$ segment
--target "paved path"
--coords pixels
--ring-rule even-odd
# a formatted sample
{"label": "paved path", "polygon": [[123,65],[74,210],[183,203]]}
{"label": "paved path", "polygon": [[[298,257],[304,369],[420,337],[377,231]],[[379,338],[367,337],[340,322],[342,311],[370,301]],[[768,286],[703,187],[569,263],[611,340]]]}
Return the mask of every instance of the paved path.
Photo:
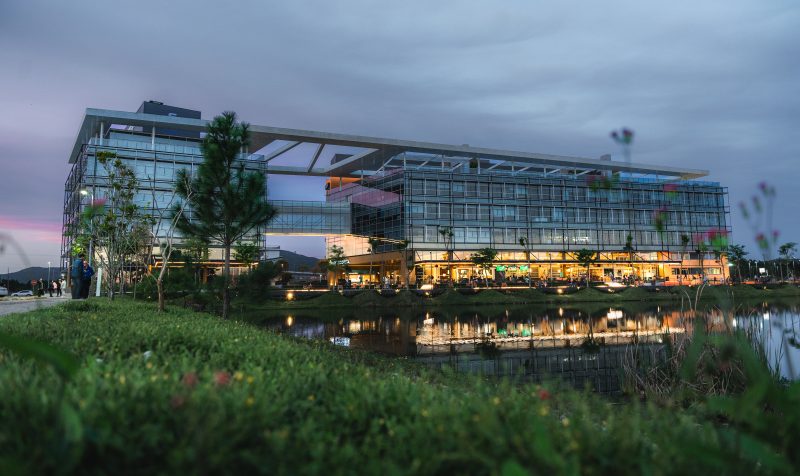
{"label": "paved path", "polygon": [[69,297],[53,298],[48,297],[42,298],[11,298],[5,297],[0,303],[0,316],[3,316],[14,313],[26,312],[37,309],[52,306],[56,304],[66,302],[70,300]]}

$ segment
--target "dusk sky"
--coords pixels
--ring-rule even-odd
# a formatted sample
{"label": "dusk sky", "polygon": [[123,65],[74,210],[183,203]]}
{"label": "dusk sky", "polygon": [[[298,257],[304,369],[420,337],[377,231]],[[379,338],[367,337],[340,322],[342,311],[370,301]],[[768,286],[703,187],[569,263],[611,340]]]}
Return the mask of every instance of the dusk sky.
{"label": "dusk sky", "polygon": [[[729,187],[734,242],[745,244],[752,257],[759,256],[753,232],[737,207],[756,193],[762,180],[777,188],[774,227],[780,230],[778,242],[800,241],[796,207],[800,200],[800,4],[796,0],[625,2],[346,1],[238,2],[144,1],[137,2],[2,0],[0,12],[0,234],[11,235],[27,253],[28,263],[9,245],[0,256],[0,272],[59,261],[62,208],[68,157],[86,107],[134,111],[144,99],[202,111],[205,119],[225,110],[235,110],[244,121],[265,125],[596,158],[608,152],[622,160],[608,133],[625,125],[636,132],[632,159],[637,162],[711,170],[709,179]],[[272,176],[270,198],[323,199],[321,180]],[[318,257],[324,254],[321,238],[269,239],[283,248]]]}

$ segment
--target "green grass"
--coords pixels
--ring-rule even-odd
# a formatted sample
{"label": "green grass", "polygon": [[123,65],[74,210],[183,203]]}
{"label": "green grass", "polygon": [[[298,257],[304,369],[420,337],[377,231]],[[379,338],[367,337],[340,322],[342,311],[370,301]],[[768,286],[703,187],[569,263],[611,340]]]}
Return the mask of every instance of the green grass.
{"label": "green grass", "polygon": [[[0,349],[0,471],[4,473],[154,474],[218,473],[323,474],[557,474],[796,474],[790,464],[799,462],[793,443],[800,427],[798,385],[787,388],[759,379],[766,387],[745,401],[693,402],[688,409],[669,405],[661,407],[634,402],[619,405],[566,389],[494,384],[460,376],[428,372],[412,362],[384,358],[323,343],[289,339],[240,323],[178,309],[156,315],[153,304],[94,300],[0,318],[0,331],[50,343],[79,357],[80,369],[64,388],[63,402],[59,402],[60,380],[53,370]],[[760,418],[741,422],[741,411]]]}

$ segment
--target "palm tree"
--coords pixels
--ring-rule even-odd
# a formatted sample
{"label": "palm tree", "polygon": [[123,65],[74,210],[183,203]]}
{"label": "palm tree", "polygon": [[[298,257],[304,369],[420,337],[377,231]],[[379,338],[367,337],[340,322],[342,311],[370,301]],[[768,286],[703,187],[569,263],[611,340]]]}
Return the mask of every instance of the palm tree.
{"label": "palm tree", "polygon": [[492,248],[483,248],[470,256],[470,260],[483,271],[486,286],[488,286],[488,271],[491,267],[498,253],[498,251]]}
{"label": "palm tree", "polygon": [[334,273],[334,285],[338,286],[337,278],[340,270],[344,269],[348,262],[343,249],[344,248],[334,245],[329,249],[329,257],[326,264],[327,268]]}
{"label": "palm tree", "polygon": [[[681,234],[680,238],[681,240],[681,245],[684,253],[688,253],[688,247],[691,241],[691,237],[686,234]],[[682,279],[683,253],[681,259],[681,264],[679,267],[679,284],[682,284]]]}
{"label": "palm tree", "polygon": [[581,263],[586,269],[586,284],[588,288],[590,279],[590,266],[597,261],[597,253],[593,251],[585,249],[582,249],[577,252],[576,257],[577,261]]}
{"label": "palm tree", "polygon": [[446,250],[446,256],[448,268],[448,282],[452,287],[451,251],[452,245],[452,241],[454,234],[452,227],[446,226],[440,226],[438,230],[444,241]]}
{"label": "palm tree", "polygon": [[[781,260],[786,260],[793,259],[796,249],[797,243],[793,242],[787,242],[779,247],[779,255],[781,256]],[[781,266],[781,275],[783,281],[783,269]],[[788,264],[787,266],[787,276],[788,274]]]}
{"label": "palm tree", "polygon": [[370,253],[370,264],[369,279],[372,280],[373,260],[374,255],[377,251],[377,247],[380,245],[382,240],[376,237],[371,237],[367,239],[369,246],[368,252]]}
{"label": "palm tree", "polygon": [[626,243],[623,248],[624,251],[628,253],[629,260],[629,264],[633,272],[634,276],[637,274],[633,266],[634,260],[634,254],[633,237],[630,233],[626,237]]}
{"label": "palm tree", "polygon": [[[197,173],[192,179],[185,168],[179,172],[176,193],[181,199],[173,208],[177,220],[176,227],[184,236],[220,244],[224,252],[223,318],[227,318],[230,306],[230,267],[232,246],[255,228],[268,223],[276,214],[275,209],[266,202],[265,185],[266,178],[263,173],[246,171],[246,162],[242,160],[241,152],[247,149],[250,141],[249,124],[238,122],[234,112],[225,112],[212,120],[201,144],[201,148],[204,159],[197,169]],[[181,201],[185,202],[191,210],[191,220],[187,210]]]}
{"label": "palm tree", "polygon": [[528,279],[529,289],[532,285],[531,274],[531,254],[530,245],[528,241],[525,237],[520,237],[519,242],[525,251],[526,255],[527,262],[528,268]]}
{"label": "palm tree", "polygon": [[[403,281],[404,287],[409,288],[409,274],[413,268],[413,263],[409,263],[408,254],[408,249],[410,242],[409,240],[403,240],[396,244],[397,249],[401,252],[403,261],[406,267],[405,271],[403,274]],[[402,271],[402,264],[401,269]]]}
{"label": "palm tree", "polygon": [[730,260],[735,263],[740,284],[742,281],[742,277],[740,265],[742,261],[744,261],[747,254],[744,245],[731,244],[728,248],[728,252],[727,253]]}

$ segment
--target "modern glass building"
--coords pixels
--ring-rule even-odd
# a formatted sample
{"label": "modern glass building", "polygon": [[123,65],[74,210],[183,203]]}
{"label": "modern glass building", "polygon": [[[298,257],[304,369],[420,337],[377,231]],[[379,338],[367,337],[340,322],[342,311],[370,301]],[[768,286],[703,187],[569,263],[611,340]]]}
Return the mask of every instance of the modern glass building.
{"label": "modern glass building", "polygon": [[[279,180],[281,175],[326,176],[325,201],[273,201],[279,212],[276,219],[256,235],[325,235],[327,249],[340,245],[348,259],[344,272],[351,281],[426,284],[469,281],[478,277],[514,283],[522,279],[575,279],[586,276],[586,267],[577,261],[577,252],[584,249],[598,253],[589,269],[593,280],[614,281],[625,279],[656,280],[670,283],[707,277],[720,280],[726,275],[725,258],[701,249],[709,236],[728,235],[727,190],[718,183],[700,180],[708,171],[612,161],[608,155],[595,159],[377,138],[251,125],[251,147],[241,158],[252,168]],[[198,145],[207,121],[180,111],[170,113],[168,106],[160,105],[157,113],[108,111],[88,109],[71,157],[73,168],[65,189],[64,256],[69,254],[69,232],[81,205],[79,189],[95,189],[95,196],[102,194],[102,178],[92,160],[98,150],[112,150],[129,162],[149,190],[140,190],[140,204],[158,209],[169,205],[177,168],[191,169],[202,160]],[[490,267],[476,268],[470,256],[487,247],[498,252]]]}

